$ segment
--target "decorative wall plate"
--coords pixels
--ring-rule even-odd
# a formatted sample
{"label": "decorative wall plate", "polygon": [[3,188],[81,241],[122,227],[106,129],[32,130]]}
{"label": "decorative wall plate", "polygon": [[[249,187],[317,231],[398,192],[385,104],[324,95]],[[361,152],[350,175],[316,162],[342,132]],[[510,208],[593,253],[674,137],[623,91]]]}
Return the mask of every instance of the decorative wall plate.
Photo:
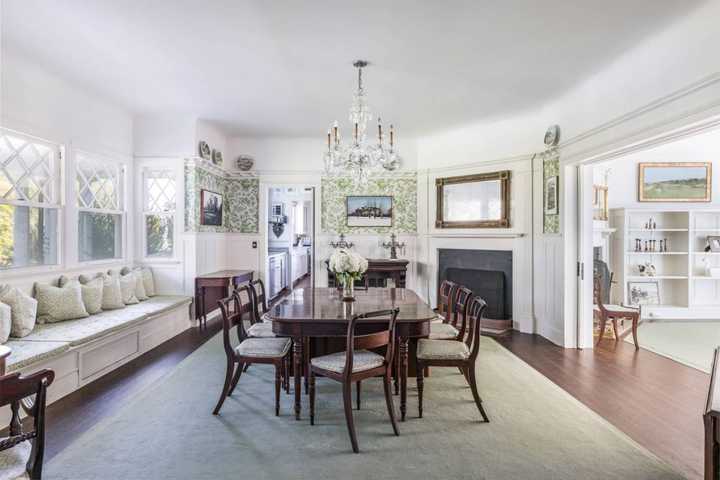
{"label": "decorative wall plate", "polygon": [[560,137],[560,127],[557,125],[553,125],[547,128],[544,138],[544,143],[546,147],[551,147],[555,146],[559,143]]}
{"label": "decorative wall plate", "polygon": [[200,141],[199,144],[199,154],[201,158],[208,160],[212,160],[212,152],[208,144],[204,141]]}
{"label": "decorative wall plate", "polygon": [[248,171],[252,168],[254,164],[254,160],[251,156],[241,155],[236,160],[236,165],[239,170],[244,171]]}
{"label": "decorative wall plate", "polygon": [[212,160],[213,164],[218,165],[222,165],[223,162],[222,153],[221,151],[214,149],[212,151]]}

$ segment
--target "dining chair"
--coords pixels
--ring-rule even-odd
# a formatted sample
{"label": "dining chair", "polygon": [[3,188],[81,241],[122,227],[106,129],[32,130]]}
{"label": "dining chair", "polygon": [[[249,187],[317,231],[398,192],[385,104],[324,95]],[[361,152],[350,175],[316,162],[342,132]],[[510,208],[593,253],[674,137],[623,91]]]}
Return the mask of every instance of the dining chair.
{"label": "dining chair", "polygon": [[439,320],[444,321],[448,319],[452,311],[452,298],[458,286],[456,283],[449,280],[443,280],[438,291],[437,311]]}
{"label": "dining chair", "polygon": [[[359,403],[360,382],[371,377],[382,376],[387,409],[395,435],[399,435],[392,398],[390,381],[396,340],[396,324],[399,308],[377,311],[354,316],[349,323],[347,331],[346,351],[312,358],[310,362],[310,423],[314,426],[315,414],[315,387],[316,375],[320,375],[342,383],[344,408],[347,426],[351,441],[353,452],[359,453],[358,444],[353,420],[351,387],[354,382],[357,386]],[[389,317],[388,329],[373,333],[358,335],[356,331],[358,324],[362,324],[362,320]],[[370,350],[385,347],[386,351],[384,356]]]}
{"label": "dining chair", "polygon": [[630,319],[632,332],[635,349],[639,349],[637,334],[638,325],[641,317],[641,312],[640,308],[630,307],[622,305],[608,305],[603,302],[604,293],[602,289],[600,275],[594,275],[594,287],[593,291],[594,297],[593,315],[598,321],[600,330],[597,338],[596,347],[602,341],[605,331],[607,320],[611,320],[616,342],[620,339],[618,332],[618,328],[617,321],[621,319]]}
{"label": "dining chair", "polygon": [[265,289],[262,280],[256,279],[250,283],[250,290],[252,297],[252,301],[255,307],[250,322],[251,324],[247,331],[249,337],[254,338],[267,338],[276,337],[272,330],[272,323],[267,319],[266,315],[269,310],[267,303]]}
{"label": "dining chair", "polygon": [[475,403],[484,421],[489,422],[477,389],[476,371],[475,366],[479,351],[480,341],[480,324],[482,316],[486,308],[486,302],[479,297],[474,297],[469,303],[461,331],[465,330],[465,323],[469,331],[464,341],[448,340],[419,339],[417,353],[417,369],[418,409],[420,419],[423,415],[424,368],[432,366],[437,367],[457,367],[462,371],[471,389]]}
{"label": "dining chair", "polygon": [[441,323],[431,323],[429,338],[437,340],[462,340],[463,335],[462,328],[469,304],[472,297],[472,291],[464,286],[455,284],[450,291],[448,305],[450,305],[447,311],[448,313]]}
{"label": "dining chair", "polygon": [[[17,372],[0,377],[0,408],[9,404],[11,409],[11,416],[8,432],[8,436],[0,440],[0,466],[2,470],[0,477],[5,478],[29,478],[35,480],[41,478],[42,474],[44,451],[45,429],[46,395],[47,388],[54,381],[54,374],[52,370],[44,369],[23,377]],[[33,421],[33,431],[23,432],[20,416],[20,407]],[[27,398],[34,395],[34,399]]]}
{"label": "dining chair", "polygon": [[[237,288],[231,296],[218,301],[218,305],[221,311],[223,322],[223,341],[227,364],[225,382],[218,402],[213,412],[214,416],[218,414],[226,398],[231,395],[237,385],[242,373],[245,364],[271,364],[275,366],[275,415],[279,416],[280,392],[283,379],[287,380],[288,353],[292,342],[287,338],[249,338],[244,327],[243,320],[244,314],[255,315],[253,298],[250,285],[244,285]],[[235,329],[239,342],[238,346],[233,346],[230,338],[232,329]],[[249,301],[243,302],[242,297],[246,297]]]}

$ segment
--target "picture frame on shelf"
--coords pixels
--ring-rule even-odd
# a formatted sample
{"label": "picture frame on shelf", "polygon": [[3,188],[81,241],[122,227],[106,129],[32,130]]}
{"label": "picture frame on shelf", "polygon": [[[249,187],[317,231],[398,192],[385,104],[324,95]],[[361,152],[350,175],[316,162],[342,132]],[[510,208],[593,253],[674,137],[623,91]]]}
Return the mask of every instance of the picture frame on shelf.
{"label": "picture frame on shelf", "polygon": [[346,225],[349,227],[391,227],[393,220],[393,196],[346,196]]}
{"label": "picture frame on shelf", "polygon": [[708,162],[644,162],[638,164],[638,201],[643,202],[710,202],[712,198],[712,164]]}
{"label": "picture frame on shelf", "polygon": [[545,188],[545,215],[557,215],[559,210],[558,204],[559,198],[558,192],[558,188],[559,176],[551,176],[546,179]]}
{"label": "picture frame on shelf", "polygon": [[655,281],[644,281],[638,282],[630,281],[628,284],[628,302],[630,306],[637,307],[641,305],[660,305],[660,297],[659,282]]}
{"label": "picture frame on shelf", "polygon": [[201,189],[200,202],[200,224],[208,226],[222,226],[223,208],[223,196],[220,194],[209,190]]}
{"label": "picture frame on shelf", "polygon": [[715,253],[720,253],[720,236],[707,236],[707,242],[710,249],[709,251]]}
{"label": "picture frame on shelf", "polygon": [[593,220],[608,221],[609,217],[608,198],[608,187],[603,185],[593,185]]}

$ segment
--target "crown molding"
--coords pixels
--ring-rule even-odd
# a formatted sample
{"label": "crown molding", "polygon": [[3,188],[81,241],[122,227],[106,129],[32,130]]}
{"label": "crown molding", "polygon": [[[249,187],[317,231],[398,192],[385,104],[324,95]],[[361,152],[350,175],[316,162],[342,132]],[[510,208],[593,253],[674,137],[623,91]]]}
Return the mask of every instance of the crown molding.
{"label": "crown molding", "polygon": [[201,169],[209,173],[226,178],[235,179],[249,179],[258,178],[258,172],[250,172],[228,171],[214,164],[211,161],[198,157],[185,158],[185,165]]}

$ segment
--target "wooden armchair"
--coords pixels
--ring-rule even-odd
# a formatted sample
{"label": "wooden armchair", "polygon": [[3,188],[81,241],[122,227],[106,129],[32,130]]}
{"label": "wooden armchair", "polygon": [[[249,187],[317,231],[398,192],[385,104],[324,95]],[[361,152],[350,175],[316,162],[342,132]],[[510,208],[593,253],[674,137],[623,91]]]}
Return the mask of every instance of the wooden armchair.
{"label": "wooden armchair", "polygon": [[[354,316],[348,325],[346,351],[314,358],[310,362],[310,423],[314,426],[315,414],[315,376],[320,375],[342,383],[344,407],[348,431],[350,436],[353,452],[359,452],[352,412],[352,397],[351,392],[352,384],[356,382],[358,393],[358,409],[359,401],[360,382],[371,377],[382,376],[387,408],[395,435],[399,435],[391,392],[390,380],[396,340],[395,328],[399,309],[378,311]],[[388,329],[376,333],[356,335],[357,325],[364,319],[389,317]],[[387,346],[384,357],[369,350]]]}
{"label": "wooden armchair", "polygon": [[[418,409],[420,419],[423,415],[424,369],[428,367],[456,367],[462,371],[471,389],[475,403],[484,421],[489,422],[477,389],[475,365],[479,353],[480,339],[480,326],[481,318],[486,308],[486,302],[479,297],[475,297],[470,303],[463,318],[463,324],[461,328],[461,338],[465,341],[446,340],[420,339],[418,343],[417,356],[417,369]],[[466,326],[468,330],[467,336],[462,337]]]}
{"label": "wooden armchair", "polygon": [[607,321],[611,320],[616,341],[619,341],[619,336],[617,322],[620,319],[629,319],[632,323],[632,331],[633,339],[636,350],[639,349],[637,337],[637,329],[641,314],[641,310],[637,308],[620,305],[607,305],[603,303],[603,294],[600,276],[594,275],[594,317],[598,319],[600,329],[596,345],[599,345],[604,335]]}
{"label": "wooden armchair", "polygon": [[[12,415],[9,427],[9,436],[0,440],[0,465],[3,475],[9,478],[17,478],[26,474],[29,478],[34,480],[41,479],[44,451],[46,392],[48,386],[54,381],[54,372],[50,370],[42,370],[22,378],[19,373],[15,373],[0,377],[0,407],[10,404]],[[20,407],[24,410],[26,414],[33,418],[33,431],[23,432],[20,420]],[[27,398],[33,395],[35,396],[34,401]]]}

